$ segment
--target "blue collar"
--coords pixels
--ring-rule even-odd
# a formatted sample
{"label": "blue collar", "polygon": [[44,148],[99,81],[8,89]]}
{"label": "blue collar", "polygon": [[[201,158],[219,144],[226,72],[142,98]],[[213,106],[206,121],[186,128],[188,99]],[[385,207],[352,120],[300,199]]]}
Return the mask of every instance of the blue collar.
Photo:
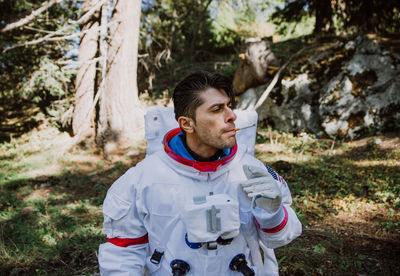
{"label": "blue collar", "polygon": [[[196,160],[189,152],[185,146],[183,139],[185,139],[184,135],[183,133],[179,133],[179,134],[173,137],[169,142],[169,146],[173,152],[182,157],[187,159],[196,161]],[[230,155],[231,151],[230,147],[229,149],[223,149],[223,153],[217,160],[223,159],[224,158]]]}

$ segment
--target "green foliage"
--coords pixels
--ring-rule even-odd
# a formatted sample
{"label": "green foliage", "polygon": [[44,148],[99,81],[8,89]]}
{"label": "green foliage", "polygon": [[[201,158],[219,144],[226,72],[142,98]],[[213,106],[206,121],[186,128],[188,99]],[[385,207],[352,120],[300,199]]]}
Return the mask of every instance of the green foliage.
{"label": "green foliage", "polygon": [[[389,206],[398,212],[400,207],[400,188],[397,184],[400,180],[400,175],[395,167],[386,165],[376,166],[363,166],[357,165],[358,161],[363,160],[368,163],[392,160],[399,160],[399,152],[395,150],[382,151],[373,138],[368,139],[363,147],[359,149],[349,147],[342,142],[324,139],[320,140],[312,135],[302,134],[295,138],[292,134],[278,133],[271,134],[271,130],[262,130],[258,132],[257,143],[277,145],[282,146],[281,155],[294,155],[297,160],[293,163],[268,161],[264,155],[257,156],[279,171],[291,185],[291,189],[294,199],[297,214],[308,215],[303,218],[308,221],[310,214],[315,218],[320,218],[330,214],[337,214],[344,207],[335,205],[331,200],[338,199],[353,202],[358,198],[367,198],[373,202]],[[340,151],[340,154],[331,154],[335,151]]]}
{"label": "green foliage", "polygon": [[376,0],[363,1],[351,0],[347,0],[341,4],[337,4],[334,6],[336,20],[341,24],[344,31],[350,33],[376,33],[386,35],[398,35],[400,32],[400,17],[399,13],[400,9],[400,5],[399,1],[393,0],[384,1]]}
{"label": "green foliage", "polygon": [[[138,82],[139,90],[153,90],[153,79],[155,78],[155,87],[157,90],[159,73],[162,71],[167,71],[175,66],[174,62],[181,62],[185,63],[194,61],[201,62],[205,59],[203,54],[209,50],[208,43],[211,33],[209,9],[210,0],[203,0],[199,1],[189,0],[181,1],[163,0],[161,1],[145,1],[142,5],[141,29],[140,36],[139,53]],[[167,86],[164,81],[159,82],[161,87],[157,92],[161,94]],[[171,74],[171,70],[167,73]]]}
{"label": "green foliage", "polygon": [[145,52],[151,57],[156,66],[160,67],[160,60],[153,60],[157,57],[160,58],[159,54],[165,50],[171,51],[175,57],[181,57],[189,54],[193,54],[193,50],[202,49],[205,45],[205,43],[210,35],[209,21],[210,17],[208,8],[211,1],[207,0],[196,1],[192,0],[179,1],[163,0],[161,1],[145,1],[142,6],[141,33],[141,39],[139,47],[139,52]]}
{"label": "green foliage", "polygon": [[314,252],[324,254],[326,252],[326,248],[322,245],[320,244],[318,244],[314,246]]}
{"label": "green foliage", "polygon": [[231,49],[239,46],[241,41],[250,37],[254,37],[263,36],[257,28],[260,23],[257,18],[257,7],[258,1],[243,2],[239,1],[221,1],[215,8],[214,20],[212,22],[212,29],[213,37],[209,42],[211,47],[226,49]]}
{"label": "green foliage", "polygon": [[214,34],[213,40],[216,48],[221,48],[232,47],[238,44],[240,40],[240,36],[237,32],[238,28],[237,23],[237,14],[232,6],[225,2],[221,2],[220,6],[218,8],[218,12],[215,19],[212,23],[212,31]]}
{"label": "green foliage", "polygon": [[70,83],[72,78],[75,74],[76,69],[67,68],[63,68],[55,64],[54,61],[45,56],[41,58],[38,67],[24,83],[21,92],[21,96],[36,103],[44,102],[48,102],[52,99],[59,99],[69,95],[71,93]]}
{"label": "green foliage", "polygon": [[295,22],[286,22],[276,23],[279,27],[277,28],[280,35],[279,37],[279,41],[285,41],[287,40],[305,36],[310,35],[313,31],[315,22],[315,18],[312,16],[308,15],[304,15],[299,21]]}
{"label": "green foliage", "polygon": [[[312,14],[312,8],[307,8],[308,2],[307,0],[286,0],[283,7],[278,6],[275,12],[271,16],[272,21],[279,27],[277,29],[280,34],[282,34],[286,36],[290,34],[294,30],[293,25],[304,20],[304,18],[309,18]],[[287,23],[292,23],[291,26]]]}
{"label": "green foliage", "polygon": [[[400,19],[399,14],[400,6],[399,2],[394,0],[384,1],[375,0],[363,1],[352,0],[336,1],[325,0],[326,5],[318,5],[323,0],[286,0],[283,7],[278,7],[271,17],[275,24],[279,25],[278,30],[281,34],[287,35],[290,32],[287,23],[300,23],[306,18],[315,17],[318,10],[324,15],[329,17],[320,20],[326,19],[334,23],[336,32],[344,34],[367,33],[374,33],[395,35],[399,34],[400,26]],[[327,9],[332,10],[332,14],[326,11]],[[315,24],[320,23],[315,20]]]}
{"label": "green foliage", "polygon": [[[61,157],[57,152],[65,142],[65,138],[55,128],[48,128],[39,135],[25,136],[18,138],[17,142],[0,144],[1,159],[0,172],[0,235],[0,275],[9,275],[18,271],[18,275],[85,275],[92,274],[98,271],[96,254],[99,244],[105,241],[102,225],[101,205],[104,199],[104,193],[115,178],[126,170],[128,166],[119,164],[115,167],[104,161],[93,164],[89,163],[72,161],[73,154],[68,153]],[[89,176],[80,170],[83,166],[93,166],[94,171],[99,172],[104,171],[106,177],[100,181],[96,175]],[[52,173],[52,167],[57,163],[62,166]],[[54,141],[51,137],[58,137]]]}
{"label": "green foliage", "polygon": [[29,100],[39,105],[44,113],[50,118],[50,120],[60,127],[64,128],[71,124],[72,113],[71,115],[73,100],[73,86],[71,85],[71,81],[75,76],[76,72],[76,68],[61,67],[55,64],[52,60],[47,57],[42,57],[38,68],[32,73],[30,78],[23,85],[21,91],[21,95],[24,99]]}
{"label": "green foliage", "polygon": [[[258,15],[260,9],[266,6],[264,1],[257,0],[251,1],[229,0],[215,1],[205,0],[197,1],[191,0],[179,1],[163,0],[161,1],[145,1],[142,6],[141,35],[139,50],[141,56],[139,60],[138,77],[139,90],[157,90],[158,95],[164,90],[175,85],[180,68],[190,66],[190,71],[194,71],[194,67],[204,69],[211,67],[212,71],[218,69],[216,64],[220,62],[230,62],[239,49],[241,42],[247,37],[273,35],[273,25],[261,21]],[[221,68],[233,77],[234,66],[225,66]],[[167,79],[163,74],[169,74]]]}
{"label": "green foliage", "polygon": [[[71,68],[64,68],[58,65],[58,61],[66,59],[70,54],[70,50],[76,42],[68,40],[43,41],[39,43],[31,43],[50,33],[68,26],[62,34],[76,31],[78,27],[69,21],[77,18],[79,10],[76,1],[69,0],[56,4],[37,16],[31,21],[21,27],[0,33],[0,79],[0,99],[4,101],[21,102],[27,100],[38,105],[46,115],[63,112],[55,109],[61,100],[68,110],[68,103],[74,88],[72,80],[75,73]],[[41,6],[44,1],[30,0],[19,0],[15,1],[0,1],[1,28],[10,23],[20,20]]]}

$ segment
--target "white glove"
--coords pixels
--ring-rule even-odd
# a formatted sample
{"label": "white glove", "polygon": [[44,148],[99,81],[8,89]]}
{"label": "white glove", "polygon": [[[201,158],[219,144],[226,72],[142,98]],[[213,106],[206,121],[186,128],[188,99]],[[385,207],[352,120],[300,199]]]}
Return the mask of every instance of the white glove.
{"label": "white glove", "polygon": [[245,165],[244,164],[243,169],[245,174],[248,180],[240,183],[243,189],[247,194],[251,198],[253,198],[253,202],[256,206],[265,210],[270,213],[275,213],[280,208],[282,200],[282,196],[281,191],[279,187],[279,183],[265,170],[261,168],[253,166]]}

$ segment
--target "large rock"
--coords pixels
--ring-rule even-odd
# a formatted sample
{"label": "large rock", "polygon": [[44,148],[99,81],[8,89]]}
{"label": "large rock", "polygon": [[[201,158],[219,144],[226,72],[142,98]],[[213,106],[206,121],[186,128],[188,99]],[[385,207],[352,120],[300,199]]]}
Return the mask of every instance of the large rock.
{"label": "large rock", "polygon": [[[259,120],[268,120],[275,128],[285,131],[306,131],[314,133],[323,132],[330,136],[342,138],[356,138],[372,128],[380,129],[400,121],[400,58],[383,49],[377,44],[364,37],[359,37],[354,40],[336,45],[322,51],[315,51],[307,57],[305,63],[298,64],[297,74],[284,77],[259,109]],[[265,85],[247,90],[238,102],[238,108],[251,109],[267,86]],[[296,70],[296,64],[292,69]]]}
{"label": "large rock", "polygon": [[[275,128],[284,131],[301,131],[305,130],[310,132],[317,133],[321,131],[319,116],[318,111],[313,103],[316,92],[310,89],[310,81],[306,74],[302,74],[292,80],[282,80],[279,89],[274,89],[261,107],[257,110],[259,121],[267,121]],[[257,87],[248,89],[239,100],[237,105],[238,109],[253,109],[258,99],[265,90],[268,85],[262,85]]]}

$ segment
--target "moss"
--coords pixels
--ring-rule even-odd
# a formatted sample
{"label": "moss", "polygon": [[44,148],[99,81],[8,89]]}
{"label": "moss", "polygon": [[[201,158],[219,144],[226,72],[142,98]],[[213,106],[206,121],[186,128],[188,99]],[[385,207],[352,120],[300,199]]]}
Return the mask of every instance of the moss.
{"label": "moss", "polygon": [[321,94],[319,90],[318,91],[318,92],[314,94],[311,100],[311,106],[319,107],[320,103],[319,101],[320,99],[320,94]]}
{"label": "moss", "polygon": [[345,130],[341,129],[338,129],[336,136],[337,138],[342,139],[346,138],[348,132],[348,128],[344,129]]}
{"label": "moss", "polygon": [[328,106],[332,106],[339,98],[340,100],[340,88],[342,83],[340,81],[335,87],[331,94],[331,99],[324,105]]}
{"label": "moss", "polygon": [[353,76],[349,77],[352,83],[353,87],[352,91],[351,92],[354,97],[363,97],[363,92],[370,86],[376,82],[378,78],[377,77],[376,73],[372,70],[368,70],[361,73],[358,73]]}
{"label": "moss", "polygon": [[329,104],[333,104],[335,102],[340,99],[340,92],[336,90],[335,90],[332,95],[332,98]]}
{"label": "moss", "polygon": [[352,114],[347,121],[350,129],[353,129],[364,124],[364,120],[365,112],[363,111],[361,111],[355,114]]}
{"label": "moss", "polygon": [[273,89],[271,92],[269,97],[273,100],[276,105],[281,106],[283,102],[284,98],[281,91],[282,89],[282,87],[278,87],[277,89]]}
{"label": "moss", "polygon": [[332,123],[331,122],[339,120],[340,117],[336,114],[332,114],[334,115],[329,115],[328,122],[328,123]]}
{"label": "moss", "polygon": [[295,80],[298,76],[299,73],[300,75],[300,72],[296,70],[295,72],[293,68],[292,70],[291,68],[290,73],[289,75],[285,75],[283,78],[284,80],[291,81]]}
{"label": "moss", "polygon": [[327,64],[329,67],[329,76],[337,76],[341,71],[342,73],[342,65],[343,63],[346,59],[345,55],[344,55],[340,53],[335,55],[329,64]]}
{"label": "moss", "polygon": [[309,85],[311,86],[309,86],[312,91],[319,91],[321,88],[321,86],[319,82],[318,81],[314,81]]}
{"label": "moss", "polygon": [[392,103],[387,106],[384,110],[381,110],[380,114],[382,121],[383,119],[384,124],[394,123],[396,125],[400,124],[394,120],[395,116],[395,115],[400,113],[400,102],[396,102],[398,103]]}
{"label": "moss", "polygon": [[290,87],[288,93],[288,98],[287,102],[289,102],[295,98],[297,94],[297,92],[295,87],[294,85]]}
{"label": "moss", "polygon": [[318,64],[313,67],[312,71],[320,85],[323,86],[327,83],[334,77],[340,74],[343,70],[343,63],[347,62],[354,55],[354,51],[350,50],[346,50],[343,46],[343,48],[339,49],[332,48],[328,49],[329,53],[328,55],[324,55],[322,59],[318,60]]}

